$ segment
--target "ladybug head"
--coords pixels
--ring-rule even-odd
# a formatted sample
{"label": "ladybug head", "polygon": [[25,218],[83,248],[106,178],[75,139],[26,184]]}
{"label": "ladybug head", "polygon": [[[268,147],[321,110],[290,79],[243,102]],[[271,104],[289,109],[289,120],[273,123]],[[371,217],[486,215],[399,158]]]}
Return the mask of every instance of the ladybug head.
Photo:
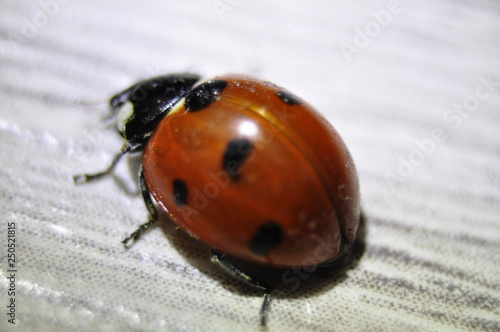
{"label": "ladybug head", "polygon": [[138,148],[143,147],[146,143],[152,133],[163,118],[173,108],[175,104],[187,94],[200,77],[194,74],[183,73],[160,76],[146,80],[140,82],[117,94],[111,98],[110,105],[112,109],[117,114],[117,127],[120,134],[131,144]]}

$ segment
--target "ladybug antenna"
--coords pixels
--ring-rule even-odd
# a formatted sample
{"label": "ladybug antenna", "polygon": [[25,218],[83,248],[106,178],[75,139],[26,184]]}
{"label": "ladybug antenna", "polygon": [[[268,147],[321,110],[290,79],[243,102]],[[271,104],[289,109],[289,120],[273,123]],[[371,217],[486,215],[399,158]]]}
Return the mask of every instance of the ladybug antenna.
{"label": "ladybug antenna", "polygon": [[[108,108],[109,106],[110,101],[106,99],[98,101],[96,101],[90,102],[92,101],[75,101],[74,104],[83,107],[88,108],[86,107],[97,108],[101,110],[104,110],[104,108]],[[101,124],[102,126],[106,127],[115,121],[118,113],[118,109],[111,108],[111,112],[110,114],[106,114],[103,118],[104,118]],[[106,107],[100,107],[104,105],[108,106]]]}
{"label": "ladybug antenna", "polygon": [[103,104],[107,104],[109,102],[106,98],[105,100],[101,100],[90,102],[92,101],[84,100],[79,100],[75,101],[75,104],[80,106],[87,107],[95,107]]}
{"label": "ladybug antenna", "polygon": [[104,126],[106,127],[114,123],[116,120],[118,112],[113,111],[110,115],[105,116],[102,122],[102,126]]}

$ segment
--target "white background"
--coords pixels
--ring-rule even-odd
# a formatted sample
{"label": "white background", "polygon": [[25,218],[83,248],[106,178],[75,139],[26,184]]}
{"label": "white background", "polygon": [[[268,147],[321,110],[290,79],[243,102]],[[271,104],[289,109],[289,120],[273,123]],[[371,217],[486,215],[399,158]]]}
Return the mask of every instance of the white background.
{"label": "white background", "polygon": [[[247,73],[283,86],[310,102],[331,121],[347,143],[358,168],[367,230],[365,250],[358,264],[341,278],[333,278],[317,287],[308,285],[292,293],[275,292],[269,316],[269,331],[303,331],[500,330],[500,5],[495,1],[286,1],[119,1],[3,1],[0,5],[0,198],[2,221],[0,228],[0,330],[51,331],[257,331],[260,295],[234,281],[209,263],[206,248],[176,229],[167,219],[127,251],[119,241],[148,217],[136,184],[138,156],[120,164],[115,176],[90,184],[75,187],[71,179],[72,174],[103,169],[123,143],[113,129],[102,124],[108,113],[105,102],[111,95],[140,79],[163,73],[193,71],[207,77],[232,72]],[[7,323],[8,290],[6,248],[7,222],[17,223],[16,326]]]}

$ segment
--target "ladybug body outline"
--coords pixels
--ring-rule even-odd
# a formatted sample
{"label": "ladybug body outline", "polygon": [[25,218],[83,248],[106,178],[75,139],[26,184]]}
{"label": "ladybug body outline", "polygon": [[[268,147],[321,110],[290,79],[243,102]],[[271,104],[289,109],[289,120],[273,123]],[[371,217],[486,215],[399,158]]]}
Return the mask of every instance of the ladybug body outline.
{"label": "ladybug body outline", "polygon": [[136,239],[156,222],[158,215],[153,199],[168,216],[183,229],[209,246],[213,261],[238,278],[264,291],[264,300],[260,311],[261,325],[265,325],[265,316],[269,303],[270,288],[229,263],[225,256],[265,267],[284,268],[315,266],[332,262],[345,254],[355,240],[360,216],[358,179],[353,161],[343,141],[333,127],[307,103],[288,91],[271,83],[240,75],[226,75],[203,81],[197,75],[185,73],[160,76],[139,82],[112,97],[109,104],[117,117],[117,129],[126,142],[108,168],[99,173],[74,176],[75,183],[88,182],[110,173],[122,156],[128,153],[144,151],[139,178],[141,191],[150,216],[148,221],[122,241],[125,246]]}

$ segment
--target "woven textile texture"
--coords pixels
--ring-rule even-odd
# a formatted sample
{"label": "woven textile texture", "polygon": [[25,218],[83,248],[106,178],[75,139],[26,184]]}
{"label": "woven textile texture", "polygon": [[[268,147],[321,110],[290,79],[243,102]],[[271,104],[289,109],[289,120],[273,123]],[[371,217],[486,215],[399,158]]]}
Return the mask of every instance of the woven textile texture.
{"label": "woven textile texture", "polygon": [[[207,77],[228,73],[244,73],[275,82],[307,100],[333,124],[347,143],[359,172],[365,229],[355,264],[343,274],[317,279],[291,271],[297,290],[275,291],[268,317],[268,331],[500,331],[500,2],[487,0],[287,1],[261,0],[123,1],[19,0],[0,3],[0,198],[2,221],[0,228],[0,331],[258,331],[261,293],[245,286],[211,264],[206,247],[177,229],[166,217],[127,251],[119,242],[148,217],[136,182],[140,156],[126,157],[111,177],[75,187],[71,175],[104,169],[123,142],[108,122],[107,98],[138,80],[160,74],[190,71]],[[15,263],[9,259],[8,235],[15,238]]]}

